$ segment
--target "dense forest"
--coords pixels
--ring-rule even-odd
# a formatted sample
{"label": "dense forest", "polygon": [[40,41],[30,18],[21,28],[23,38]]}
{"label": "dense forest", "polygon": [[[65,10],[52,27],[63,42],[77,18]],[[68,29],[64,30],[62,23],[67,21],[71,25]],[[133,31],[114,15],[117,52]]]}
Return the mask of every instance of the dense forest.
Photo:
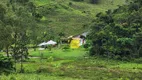
{"label": "dense forest", "polygon": [[93,22],[91,26],[91,32],[90,37],[93,42],[93,46],[90,52],[91,52],[90,55],[100,55],[107,56],[111,58],[119,59],[123,59],[128,60],[134,58],[138,58],[142,56],[142,44],[141,46],[142,40],[142,23],[141,25],[142,18],[141,11],[142,7],[141,5],[141,1],[137,0],[136,0],[128,5],[123,6],[119,6],[119,8],[112,11],[113,10],[109,10],[104,13],[99,13],[95,16],[97,17]]}

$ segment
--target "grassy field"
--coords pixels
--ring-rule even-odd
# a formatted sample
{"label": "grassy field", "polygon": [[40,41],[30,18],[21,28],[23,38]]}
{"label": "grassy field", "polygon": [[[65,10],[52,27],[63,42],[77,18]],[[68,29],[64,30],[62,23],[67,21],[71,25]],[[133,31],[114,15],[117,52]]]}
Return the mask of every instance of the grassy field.
{"label": "grassy field", "polygon": [[125,4],[125,0],[116,0],[111,3],[111,0],[98,0],[101,1],[97,4],[92,4],[87,1],[89,0],[84,0],[84,2],[76,2],[72,0],[32,0],[35,4],[37,7],[37,12],[41,14],[44,17],[40,20],[43,20],[39,23],[42,27],[43,26],[47,27],[48,30],[49,28],[54,31],[54,34],[58,34],[58,33],[62,32],[67,36],[79,34],[88,30],[89,26],[89,25],[93,19],[94,19],[96,14],[100,12],[104,12],[108,10],[108,9],[112,9],[112,10],[118,7],[118,5],[122,5]]}
{"label": "grassy field", "polygon": [[[29,53],[33,57],[26,61],[25,61],[23,66],[24,68],[24,73],[18,73],[20,70],[20,65],[18,62],[17,67],[17,73],[13,73],[8,75],[2,74],[4,75],[0,75],[0,80],[141,80],[142,78],[141,74],[142,72],[142,65],[140,60],[135,61],[131,62],[121,61],[113,60],[105,58],[97,57],[88,57],[85,50],[82,48],[78,49],[65,51],[60,49],[53,49],[52,52],[47,50],[42,50],[43,56],[41,60],[41,56],[39,53],[40,53],[37,49],[37,51],[30,50]],[[140,61],[139,63],[136,61]]]}
{"label": "grassy field", "polygon": [[52,57],[64,59],[74,58],[78,57],[76,58],[83,57],[86,53],[88,51],[84,51],[86,50],[82,48],[80,49],[70,49],[66,50],[60,49],[52,49],[50,52],[48,49],[40,51],[41,50],[33,51],[35,50],[30,50],[30,51],[29,55],[35,57],[40,57],[42,52],[43,57],[51,57],[52,55]]}

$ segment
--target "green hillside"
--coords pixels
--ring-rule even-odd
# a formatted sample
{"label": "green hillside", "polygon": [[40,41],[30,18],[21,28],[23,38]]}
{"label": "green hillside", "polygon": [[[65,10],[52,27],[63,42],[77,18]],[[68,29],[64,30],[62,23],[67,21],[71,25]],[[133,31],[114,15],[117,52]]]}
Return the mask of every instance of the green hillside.
{"label": "green hillside", "polygon": [[121,5],[125,4],[125,0],[116,0],[112,2],[110,1],[112,0],[100,0],[98,4],[92,4],[88,2],[90,0],[85,0],[80,2],[76,2],[72,0],[33,0],[36,6],[36,9],[39,14],[43,16],[40,23],[38,23],[42,25],[40,26],[45,26],[46,28],[50,28],[54,34],[55,35],[62,32],[63,33],[67,36],[70,35],[78,34],[83,32],[87,30],[88,28],[88,23],[89,23],[94,19],[96,14],[100,12],[104,12],[109,9],[114,9],[118,7],[118,5]]}

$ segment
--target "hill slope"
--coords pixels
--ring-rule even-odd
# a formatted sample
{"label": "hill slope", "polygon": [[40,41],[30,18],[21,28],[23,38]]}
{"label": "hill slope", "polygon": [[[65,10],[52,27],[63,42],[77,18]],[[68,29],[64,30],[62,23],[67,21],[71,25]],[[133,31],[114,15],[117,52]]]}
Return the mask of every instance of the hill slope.
{"label": "hill slope", "polygon": [[66,36],[71,35],[78,34],[87,30],[88,28],[88,26],[87,25],[94,19],[96,14],[100,12],[104,12],[109,9],[112,9],[117,8],[118,5],[122,5],[125,4],[125,0],[116,0],[112,2],[110,1],[112,0],[100,0],[98,4],[92,4],[88,2],[87,1],[89,0],[85,0],[81,2],[76,2],[72,0],[33,0],[36,5],[37,9],[36,7],[38,13],[43,16],[40,23],[38,23],[42,25],[40,26],[44,26],[49,29],[49,27],[51,31],[50,33],[54,32],[53,36],[54,35],[61,33],[65,34]]}

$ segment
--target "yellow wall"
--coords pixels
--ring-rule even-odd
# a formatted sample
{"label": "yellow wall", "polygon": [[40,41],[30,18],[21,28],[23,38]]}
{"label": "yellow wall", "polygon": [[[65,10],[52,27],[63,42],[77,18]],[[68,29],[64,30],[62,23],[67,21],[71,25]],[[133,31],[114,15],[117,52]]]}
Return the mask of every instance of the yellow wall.
{"label": "yellow wall", "polygon": [[78,38],[76,38],[72,40],[70,44],[70,48],[74,49],[79,48],[80,44],[80,39]]}

